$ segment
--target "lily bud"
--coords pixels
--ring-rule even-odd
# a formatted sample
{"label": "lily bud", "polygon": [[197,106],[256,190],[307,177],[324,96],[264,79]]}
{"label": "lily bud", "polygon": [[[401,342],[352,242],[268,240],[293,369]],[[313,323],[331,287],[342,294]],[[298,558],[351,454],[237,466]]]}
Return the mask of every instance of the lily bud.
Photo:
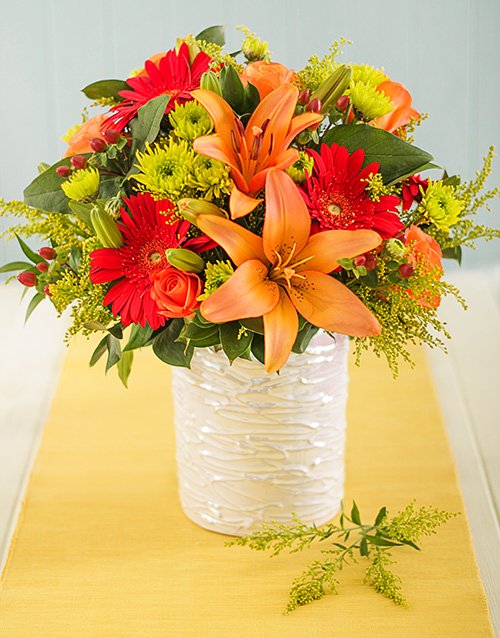
{"label": "lily bud", "polygon": [[17,274],[17,278],[20,283],[27,287],[31,287],[35,286],[37,279],[36,275],[34,273],[27,271]]}
{"label": "lily bud", "polygon": [[123,238],[114,219],[107,213],[95,205],[91,210],[90,217],[92,225],[97,236],[103,247],[108,248],[120,248],[123,244]]}
{"label": "lily bud", "polygon": [[192,65],[196,56],[202,51],[195,42],[188,42],[184,39],[180,38],[177,38],[176,43],[176,53],[178,54],[182,44],[186,44],[188,48],[189,54],[189,61],[190,65]]}
{"label": "lily bud", "polygon": [[322,103],[321,113],[326,114],[330,109],[332,104],[335,104],[338,99],[342,96],[349,85],[352,75],[352,71],[350,67],[345,65],[341,65],[312,93],[311,98],[312,99],[318,98]]}
{"label": "lily bud", "polygon": [[214,204],[205,200],[186,198],[178,200],[178,206],[180,214],[188,221],[196,226],[196,219],[198,215],[203,214],[215,215],[224,217],[228,217],[221,209]]}
{"label": "lily bud", "polygon": [[200,88],[211,91],[222,97],[222,93],[220,85],[219,79],[216,74],[212,71],[207,71],[202,74],[200,82]]}
{"label": "lily bud", "polygon": [[199,273],[203,271],[205,266],[204,260],[196,253],[190,250],[179,248],[175,249],[171,248],[166,250],[165,253],[166,258],[170,265],[179,270],[186,272]]}

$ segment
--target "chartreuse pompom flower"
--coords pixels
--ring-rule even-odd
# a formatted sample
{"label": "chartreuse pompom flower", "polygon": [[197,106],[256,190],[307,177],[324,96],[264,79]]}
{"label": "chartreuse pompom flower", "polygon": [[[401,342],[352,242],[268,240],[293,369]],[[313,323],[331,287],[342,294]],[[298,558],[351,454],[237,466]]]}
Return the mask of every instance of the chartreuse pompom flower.
{"label": "chartreuse pompom flower", "polygon": [[362,65],[356,64],[352,66],[352,82],[362,82],[363,84],[375,87],[384,81],[388,80],[389,78],[382,69],[380,70],[366,64]]}
{"label": "chartreuse pompom flower", "polygon": [[303,151],[299,151],[299,157],[293,165],[289,167],[286,171],[294,181],[294,182],[299,183],[303,182],[307,177],[311,175],[314,164],[314,160],[312,156]]}
{"label": "chartreuse pompom flower", "polygon": [[230,177],[230,170],[226,165],[219,161],[198,154],[193,163],[191,171],[188,181],[188,185],[199,193],[205,199],[210,201],[214,199],[218,199],[225,195],[230,195],[232,187],[232,181]]}
{"label": "chartreuse pompom flower", "polygon": [[94,168],[88,168],[74,171],[66,181],[61,183],[61,187],[67,197],[70,199],[82,202],[90,199],[96,195],[99,189],[100,177],[98,170]]}
{"label": "chartreuse pompom flower", "polygon": [[192,141],[198,137],[210,134],[213,129],[213,124],[211,119],[207,112],[202,106],[192,101],[182,105],[177,105],[175,109],[169,114],[169,120],[173,128],[173,132],[177,138],[188,141]]}
{"label": "chartreuse pompom flower", "polygon": [[429,181],[429,183],[421,203],[421,207],[423,207],[426,220],[441,230],[448,232],[450,228],[458,222],[464,206],[461,200],[457,198],[454,186],[443,184],[443,181]]}
{"label": "chartreuse pompom flower", "polygon": [[176,199],[185,191],[195,158],[195,154],[186,141],[175,142],[171,139],[166,145],[147,145],[145,153],[137,152],[138,163],[135,165],[141,172],[130,177],[140,183],[139,189],[150,192],[155,199]]}
{"label": "chartreuse pompom flower", "polygon": [[236,28],[246,36],[241,46],[241,50],[248,61],[251,62],[262,60],[266,61],[270,61],[270,55],[268,43],[262,40],[249,30],[246,26],[241,25]]}
{"label": "chartreuse pompom flower", "polygon": [[225,261],[216,261],[215,263],[207,262],[205,269],[205,280],[204,293],[197,299],[201,301],[207,298],[233,275],[234,270],[229,260]]}
{"label": "chartreuse pompom flower", "polygon": [[351,82],[349,93],[351,101],[356,114],[364,121],[370,121],[376,118],[390,113],[394,107],[390,98],[381,91],[377,91],[375,86],[359,81]]}

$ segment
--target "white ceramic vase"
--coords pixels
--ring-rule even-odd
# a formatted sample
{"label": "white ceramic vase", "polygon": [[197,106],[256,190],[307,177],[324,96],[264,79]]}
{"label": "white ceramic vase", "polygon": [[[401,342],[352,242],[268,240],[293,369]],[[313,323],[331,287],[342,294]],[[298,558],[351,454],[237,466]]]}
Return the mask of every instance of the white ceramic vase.
{"label": "white ceramic vase", "polygon": [[223,352],[208,348],[195,350],[190,369],[173,368],[173,385],[179,490],[183,510],[192,521],[209,530],[231,535],[243,535],[261,528],[263,522],[291,523],[293,512],[306,523],[324,524],[338,512],[343,495],[345,431],[346,423],[348,337],[337,334],[335,339],[321,331],[315,336],[304,354],[292,354],[280,374],[267,374],[260,362],[237,359],[231,367]]}

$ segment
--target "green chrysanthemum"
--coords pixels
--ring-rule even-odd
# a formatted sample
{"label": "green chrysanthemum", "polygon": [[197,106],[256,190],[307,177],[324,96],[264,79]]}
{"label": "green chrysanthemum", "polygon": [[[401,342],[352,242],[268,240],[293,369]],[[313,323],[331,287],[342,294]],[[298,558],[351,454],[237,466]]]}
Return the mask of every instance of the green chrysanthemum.
{"label": "green chrysanthemum", "polygon": [[173,132],[177,138],[188,141],[192,141],[198,137],[210,134],[213,129],[213,124],[211,119],[206,110],[198,103],[192,101],[182,105],[178,105],[169,115],[169,120],[173,128]]}
{"label": "green chrysanthemum", "polygon": [[370,121],[376,118],[391,112],[394,108],[392,102],[389,97],[382,92],[377,91],[373,85],[367,84],[359,81],[351,83],[350,92],[350,96],[351,102],[356,113],[363,121]]}
{"label": "green chrysanthemum", "polygon": [[355,64],[352,68],[352,82],[354,83],[358,82],[375,87],[379,85],[382,82],[389,79],[388,77],[382,69],[377,69],[369,65],[364,64],[364,65]]}
{"label": "green chrysanthemum", "polygon": [[305,152],[301,151],[300,150],[299,157],[295,163],[285,170],[296,183],[300,183],[304,181],[309,175],[310,177],[314,164],[314,159],[309,155]]}
{"label": "green chrysanthemum", "polygon": [[241,49],[246,59],[250,62],[262,60],[270,61],[270,54],[268,44],[267,42],[261,40],[256,34],[252,32],[244,25],[241,25],[236,28],[246,36],[241,46]]}
{"label": "green chrysanthemum", "polygon": [[210,201],[214,199],[218,199],[225,195],[229,195],[232,188],[232,181],[230,177],[229,168],[221,162],[213,159],[198,155],[193,163],[190,175],[188,181],[189,186],[199,192],[203,198]]}
{"label": "green chrysanthemum", "polygon": [[100,177],[98,170],[94,168],[88,168],[74,171],[66,181],[61,184],[61,187],[67,197],[70,199],[82,202],[89,200],[96,195],[99,189]]}
{"label": "green chrysanthemum", "polygon": [[428,221],[439,229],[446,232],[459,221],[464,206],[462,201],[458,199],[455,193],[455,187],[450,185],[446,185],[441,181],[430,181],[421,204],[425,212],[425,216]]}
{"label": "green chrysanthemum", "polygon": [[229,261],[218,261],[214,263],[207,263],[204,271],[205,277],[204,293],[198,298],[199,301],[206,299],[233,275],[234,269]]}
{"label": "green chrysanthemum", "polygon": [[193,164],[195,160],[195,154],[186,141],[175,142],[171,140],[165,145],[147,146],[145,153],[137,152],[138,162],[135,166],[141,171],[130,178],[139,182],[139,189],[150,192],[155,199],[176,199],[185,193]]}

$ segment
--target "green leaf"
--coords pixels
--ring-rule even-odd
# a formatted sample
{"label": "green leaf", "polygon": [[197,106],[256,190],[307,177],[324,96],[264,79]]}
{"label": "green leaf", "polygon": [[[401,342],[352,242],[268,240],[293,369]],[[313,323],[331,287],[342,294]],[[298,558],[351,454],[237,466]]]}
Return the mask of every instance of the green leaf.
{"label": "green leaf", "polygon": [[350,517],[353,522],[357,525],[361,525],[361,522],[359,510],[355,502],[356,501],[353,501],[353,505],[351,511]]}
{"label": "green leaf", "polygon": [[363,556],[367,556],[369,555],[368,544],[366,537],[363,537],[360,543],[360,555]]}
{"label": "green leaf", "polygon": [[244,113],[252,113],[256,108],[260,102],[260,95],[256,87],[250,83],[248,83],[244,90],[245,95],[244,106]]}
{"label": "green leaf", "polygon": [[107,373],[109,369],[119,362],[121,356],[121,352],[120,341],[115,337],[111,333],[107,337],[107,344],[108,356],[105,370]]}
{"label": "green leaf", "polygon": [[71,200],[69,203],[69,207],[74,214],[82,221],[94,232],[93,226],[90,219],[90,212],[94,204],[87,204]]}
{"label": "green leaf", "polygon": [[[24,191],[24,199],[25,203],[35,208],[49,212],[61,212],[66,213],[70,212],[69,201],[61,188],[61,184],[64,180],[55,171],[60,166],[70,166],[70,158],[63,158],[34,179]],[[81,154],[87,157],[90,154]]]}
{"label": "green leaf", "polygon": [[103,199],[108,199],[114,197],[118,194],[122,187],[124,179],[124,175],[117,176],[113,175],[105,176],[101,175],[99,190],[99,197]]}
{"label": "green leaf", "polygon": [[245,331],[240,335],[241,324],[237,321],[234,321],[220,325],[220,342],[225,353],[231,363],[236,359],[244,354],[248,350],[253,338],[253,333],[249,331]]}
{"label": "green leaf", "polygon": [[89,362],[90,367],[94,366],[100,359],[107,350],[107,345],[108,335],[106,335],[99,343],[95,349],[93,353]]}
{"label": "green leaf", "polygon": [[3,273],[12,272],[18,270],[20,271],[33,270],[33,264],[26,262],[17,261],[15,262],[11,262],[0,267],[0,274]]}
{"label": "green leaf", "polygon": [[376,536],[366,535],[365,538],[373,544],[379,546],[400,546],[403,544],[399,542],[395,542],[384,538],[380,536]]}
{"label": "green leaf", "polygon": [[165,94],[154,98],[138,109],[137,117],[132,126],[133,142],[132,157],[137,150],[142,150],[146,143],[150,143],[154,141],[158,135],[160,129],[160,125],[171,96]]}
{"label": "green leaf", "polygon": [[387,509],[386,507],[382,507],[379,511],[375,520],[375,526],[378,526],[383,521],[387,514]]}
{"label": "green leaf", "polygon": [[258,361],[264,364],[264,356],[265,358],[264,349],[264,340],[263,336],[256,334],[253,339],[251,347],[251,351],[252,353]]}
{"label": "green leaf", "polygon": [[220,85],[223,98],[229,103],[235,112],[242,114],[245,110],[245,106],[246,96],[244,87],[235,68],[231,65],[224,66],[220,73]]}
{"label": "green leaf", "polygon": [[421,549],[413,542],[409,540],[401,540],[401,542],[402,544],[410,546],[418,551],[421,551]]}
{"label": "green leaf", "polygon": [[264,334],[264,330],[263,321],[262,317],[255,318],[249,318],[240,320],[240,323],[246,328],[247,328],[253,332],[262,335]]}
{"label": "green leaf", "polygon": [[107,328],[108,332],[118,339],[122,339],[123,337],[123,329],[120,323],[113,325],[109,328]]}
{"label": "green leaf", "polygon": [[45,297],[45,295],[41,293],[36,293],[32,299],[31,300],[28,306],[25,318],[25,323],[29,318],[35,309],[39,304]]}
{"label": "green leaf", "polygon": [[82,253],[80,249],[76,246],[71,246],[70,253],[68,260],[68,264],[75,272],[79,271],[81,263]]}
{"label": "green leaf", "polygon": [[153,350],[157,357],[164,362],[171,365],[185,367],[189,368],[193,353],[193,347],[176,341],[180,333],[184,323],[182,319],[175,319],[169,321],[166,326],[156,337],[153,343]]}
{"label": "green leaf", "polygon": [[141,348],[148,344],[150,341],[154,331],[147,324],[144,328],[137,324],[133,324],[131,330],[128,342],[124,348],[123,347],[123,352],[127,352],[136,349]]}
{"label": "green leaf", "polygon": [[35,264],[37,264],[45,261],[40,255],[36,253],[16,234],[16,238],[21,248],[26,257],[31,260]]}
{"label": "green leaf", "polygon": [[210,324],[206,326],[201,326],[192,321],[183,327],[178,337],[178,341],[182,341],[196,347],[207,347],[219,344],[220,343],[219,326],[215,324]]}
{"label": "green leaf", "polygon": [[125,387],[128,388],[128,380],[132,367],[134,353],[131,351],[123,352],[117,366],[118,374],[120,379]]}
{"label": "green leaf", "polygon": [[457,261],[459,265],[461,265],[462,259],[462,250],[461,246],[454,246],[456,247],[446,248],[442,251],[443,258],[449,259]]}
{"label": "green leaf", "polygon": [[225,27],[221,25],[216,25],[207,28],[201,31],[194,39],[199,40],[209,43],[214,43],[222,47],[225,45]]}
{"label": "green leaf", "polygon": [[348,151],[351,153],[360,148],[364,149],[365,155],[363,167],[373,162],[380,162],[380,171],[386,184],[392,184],[423,169],[430,163],[433,158],[430,154],[423,150],[402,140],[396,136],[386,131],[363,124],[336,126],[325,135],[323,142],[330,146],[334,143],[347,147]]}
{"label": "green leaf", "polygon": [[88,98],[94,100],[102,98],[114,98],[115,100],[122,101],[123,99],[118,93],[123,90],[130,90],[130,88],[126,82],[122,80],[110,79],[93,82],[82,89],[82,91]]}
{"label": "green leaf", "polygon": [[292,348],[292,352],[301,354],[305,352],[313,336],[318,332],[319,328],[307,322],[302,329],[298,333],[294,344]]}

